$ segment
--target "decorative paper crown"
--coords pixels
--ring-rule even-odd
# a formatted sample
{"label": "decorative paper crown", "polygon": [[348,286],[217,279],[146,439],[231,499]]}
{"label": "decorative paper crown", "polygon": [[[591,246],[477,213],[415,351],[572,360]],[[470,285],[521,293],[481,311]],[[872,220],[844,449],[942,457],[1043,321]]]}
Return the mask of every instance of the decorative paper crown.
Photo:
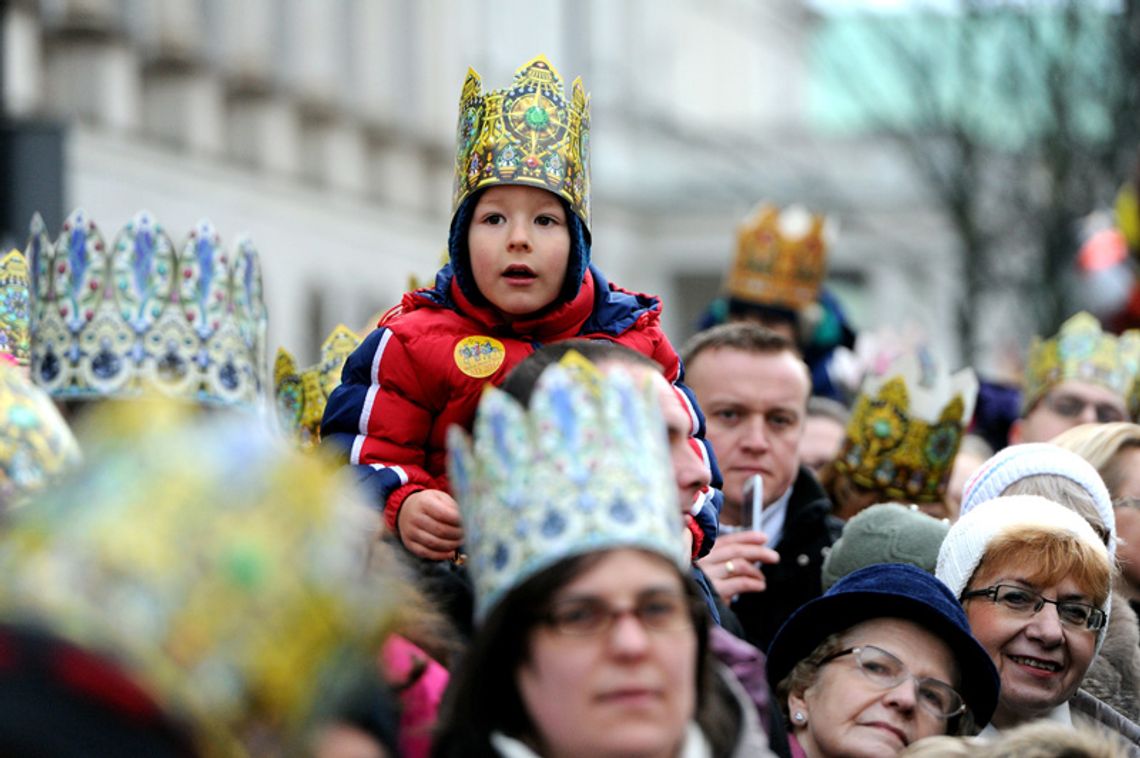
{"label": "decorative paper crown", "polygon": [[732,297],[758,304],[798,310],[816,301],[826,268],[825,217],[821,215],[810,215],[801,208],[793,207],[782,212],[774,206],[762,205],[755,213],[744,221],[738,231],[736,256],[727,278],[726,289]]}
{"label": "decorative paper crown", "polygon": [[341,371],[348,357],[361,341],[359,336],[342,324],[334,328],[321,346],[319,363],[299,371],[292,355],[283,348],[278,348],[274,370],[276,404],[279,422],[286,432],[296,437],[304,448],[313,447],[319,440],[319,429],[329,395],[340,383]]}
{"label": "decorative paper crown", "polygon": [[204,219],[192,230],[180,251],[176,251],[161,224],[143,210],[118,233],[113,247],[108,250],[97,226],[81,209],[69,215],[55,244],[51,244],[39,214],[33,218],[27,250],[34,300],[32,327],[32,378],[60,400],[134,396],[153,388],[165,394],[204,403],[255,405],[265,383],[264,353],[266,320],[259,257],[248,239],[239,239],[231,253],[225,250],[212,224]]}
{"label": "decorative paper crown", "polygon": [[908,354],[898,359],[885,374],[867,378],[855,403],[842,451],[835,463],[836,468],[862,487],[883,493],[885,500],[900,500],[913,503],[936,502],[942,499],[964,429],[970,420],[977,394],[978,382],[972,370],[966,368],[952,376],[938,371],[928,362],[923,366],[916,354]]}
{"label": "decorative paper crown", "polygon": [[78,463],[80,459],[78,446],[70,429],[49,397],[26,377],[23,369],[0,361],[0,505],[16,505],[21,495],[40,488],[56,475]]}
{"label": "decorative paper crown", "polygon": [[480,77],[473,69],[469,69],[460,98],[453,204],[453,213],[474,191],[493,185],[510,184],[542,187],[563,198],[588,229],[590,224],[589,183],[589,97],[585,94],[580,77],[573,81],[570,102],[565,101],[563,80],[545,56],[539,55],[519,68],[510,89],[483,91]]}
{"label": "decorative paper crown", "polygon": [[1029,349],[1022,406],[1023,415],[1032,409],[1039,399],[1054,386],[1065,380],[1078,380],[1102,385],[1127,399],[1132,388],[1133,374],[1126,366],[1116,336],[1102,331],[1100,324],[1094,316],[1082,311],[1066,320],[1053,338],[1045,340],[1035,337]]}
{"label": "decorative paper crown", "polygon": [[508,591],[541,570],[565,558],[596,550],[625,546],[644,548],[665,555],[683,568],[688,562],[681,539],[681,521],[662,417],[656,396],[649,385],[639,386],[622,370],[585,377],[583,368],[548,367],[538,381],[528,411],[503,391],[489,387],[481,400],[475,424],[473,444],[457,426],[449,432],[449,466],[451,481],[461,508],[476,597],[476,615],[481,621]]}
{"label": "decorative paper crown", "polygon": [[20,251],[13,249],[0,258],[0,353],[10,355],[20,366],[28,366],[30,353],[29,329],[30,315],[28,274],[26,260]]}
{"label": "decorative paper crown", "polygon": [[1140,329],[1130,329],[1122,332],[1118,339],[1118,348],[1124,369],[1133,379],[1127,399],[1129,415],[1134,422],[1140,417],[1140,381],[1135,381],[1140,374]]}
{"label": "decorative paper crown", "polygon": [[260,727],[287,742],[313,708],[353,666],[373,666],[381,640],[409,595],[406,586],[368,559],[376,546],[375,517],[351,484],[321,461],[291,449],[243,417],[213,416],[189,420],[186,407],[145,400],[95,408],[79,431],[87,462],[57,486],[41,493],[33,506],[14,510],[0,538],[0,562],[5,580],[0,587],[0,618],[44,627],[80,646],[110,654],[171,713],[184,717],[197,730],[208,755],[238,755],[237,735]]}

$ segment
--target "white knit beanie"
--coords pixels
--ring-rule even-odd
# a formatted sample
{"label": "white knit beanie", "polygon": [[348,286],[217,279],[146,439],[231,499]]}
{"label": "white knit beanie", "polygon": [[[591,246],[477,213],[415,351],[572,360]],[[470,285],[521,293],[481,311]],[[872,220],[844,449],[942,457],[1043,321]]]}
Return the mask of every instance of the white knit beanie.
{"label": "white knit beanie", "polygon": [[[1023,528],[1036,528],[1054,532],[1068,532],[1092,547],[1107,563],[1110,559],[1104,544],[1086,520],[1068,508],[1045,498],[1029,494],[999,497],[976,504],[951,527],[940,548],[936,568],[936,576],[948,586],[956,597],[961,597],[990,544],[1000,535]],[[1101,609],[1106,614],[1106,623],[1097,633],[1097,652],[1103,642],[1112,593],[1107,593]]]}
{"label": "white knit beanie", "polygon": [[1116,545],[1116,526],[1112,499],[1098,471],[1080,455],[1059,446],[1048,443],[1025,443],[1006,447],[987,460],[964,485],[960,514],[964,516],[980,503],[999,497],[1011,484],[1031,476],[1042,475],[1057,475],[1071,480],[1088,492],[1108,533],[1108,551],[1110,563],[1115,563]]}

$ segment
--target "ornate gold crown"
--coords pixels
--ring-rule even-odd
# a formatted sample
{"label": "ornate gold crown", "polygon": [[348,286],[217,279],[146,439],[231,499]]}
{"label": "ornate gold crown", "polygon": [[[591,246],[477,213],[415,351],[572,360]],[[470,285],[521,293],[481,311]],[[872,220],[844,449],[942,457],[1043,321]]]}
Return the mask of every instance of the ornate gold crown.
{"label": "ornate gold crown", "polygon": [[1047,391],[1064,380],[1078,380],[1102,385],[1128,399],[1133,383],[1133,372],[1129,370],[1124,354],[1127,350],[1121,350],[1116,336],[1103,332],[1097,318],[1083,311],[1067,319],[1054,337],[1046,340],[1035,337],[1029,349],[1021,413],[1027,413]]}
{"label": "ornate gold crown", "polygon": [[278,419],[283,429],[297,439],[303,448],[310,448],[319,441],[319,429],[329,395],[340,383],[341,371],[347,358],[360,343],[361,337],[342,324],[336,326],[321,346],[319,363],[299,371],[293,356],[283,348],[278,348],[274,368],[275,394]]}
{"label": "ornate gold crown", "polygon": [[936,502],[942,499],[964,429],[972,417],[978,384],[972,370],[964,369],[952,377],[934,372],[927,365],[925,381],[921,379],[922,369],[916,356],[907,354],[882,376],[868,378],[856,401],[842,451],[835,464],[838,471],[847,474],[859,486],[883,493],[885,500],[898,500],[915,503]]}
{"label": "ornate gold crown", "polygon": [[563,80],[545,56],[539,55],[519,68],[509,89],[483,91],[480,77],[473,69],[469,69],[460,98],[453,204],[453,212],[475,191],[492,185],[509,184],[532,186],[546,189],[566,200],[588,229],[590,221],[589,186],[589,97],[585,94],[580,77],[573,80],[570,102],[565,101]]}
{"label": "ornate gold crown", "polygon": [[20,366],[27,366],[30,358],[30,342],[29,331],[30,315],[28,274],[26,260],[20,251],[13,249],[0,258],[0,353],[9,354]]}
{"label": "ornate gold crown", "polygon": [[96,224],[80,209],[69,215],[56,242],[51,244],[40,216],[33,218],[27,250],[34,300],[32,326],[31,373],[34,380],[58,400],[135,396],[152,389],[171,396],[209,404],[254,406],[265,386],[264,350],[267,318],[263,298],[259,258],[250,241],[241,238],[231,251],[224,249],[211,222],[200,221],[177,251],[161,225],[146,211],[141,212],[117,234],[114,245],[108,249]]}
{"label": "ornate gold crown", "polygon": [[803,214],[802,209],[789,208],[783,212],[771,205],[763,205],[742,223],[738,231],[736,255],[726,281],[726,288],[730,296],[753,303],[798,310],[816,301],[826,268],[825,216],[817,214],[809,214],[807,228],[797,235],[785,229],[788,222]]}

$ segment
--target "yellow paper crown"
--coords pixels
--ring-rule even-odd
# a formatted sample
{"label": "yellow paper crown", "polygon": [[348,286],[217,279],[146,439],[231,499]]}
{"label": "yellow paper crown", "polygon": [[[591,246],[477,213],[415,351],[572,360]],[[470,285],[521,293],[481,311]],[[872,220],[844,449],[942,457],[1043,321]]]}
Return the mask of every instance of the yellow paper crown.
{"label": "yellow paper crown", "polygon": [[806,230],[799,233],[786,228],[802,217],[802,209],[790,208],[784,211],[770,205],[763,205],[743,222],[738,230],[736,256],[727,278],[726,288],[730,296],[753,303],[797,310],[813,303],[817,299],[826,268],[825,216],[810,213]]}
{"label": "yellow paper crown", "polygon": [[1027,413],[1049,389],[1063,381],[1077,380],[1099,384],[1127,398],[1132,388],[1133,374],[1128,368],[1115,336],[1102,331],[1100,324],[1094,316],[1082,311],[1065,321],[1056,335],[1046,341],[1035,336],[1029,351],[1021,413]]}
{"label": "yellow paper crown", "polygon": [[884,494],[884,500],[898,500],[915,503],[936,502],[942,499],[964,429],[972,417],[978,384],[973,371],[967,368],[951,377],[925,367],[926,379],[919,378],[923,371],[916,356],[907,354],[882,376],[868,379],[856,401],[842,451],[835,464],[838,471],[848,475],[857,485]]}
{"label": "yellow paper crown", "polygon": [[519,68],[509,89],[483,91],[481,79],[473,69],[469,69],[460,98],[453,204],[453,212],[474,192],[489,186],[505,184],[532,186],[546,189],[566,200],[588,229],[590,222],[589,187],[589,101],[579,77],[572,84],[570,101],[566,102],[562,78],[544,55],[539,55]]}
{"label": "yellow paper crown", "polygon": [[362,339],[341,323],[336,326],[322,344],[319,363],[298,371],[294,357],[284,348],[278,348],[274,369],[275,395],[279,421],[285,431],[298,439],[302,447],[313,447],[319,440],[319,429],[329,395],[340,383],[341,371],[347,359]]}
{"label": "yellow paper crown", "polygon": [[30,351],[30,318],[28,270],[26,260],[20,250],[12,249],[0,259],[0,353],[10,354],[20,366],[28,366]]}

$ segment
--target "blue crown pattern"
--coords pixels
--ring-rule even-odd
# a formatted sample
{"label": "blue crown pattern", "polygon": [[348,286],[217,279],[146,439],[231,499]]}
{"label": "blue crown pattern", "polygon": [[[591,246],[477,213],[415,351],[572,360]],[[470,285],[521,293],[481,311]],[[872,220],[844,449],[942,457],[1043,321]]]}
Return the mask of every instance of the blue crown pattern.
{"label": "blue crown pattern", "polygon": [[590,380],[560,365],[548,367],[539,380],[528,412],[506,393],[490,387],[482,398],[475,423],[473,443],[455,426],[449,433],[449,472],[462,512],[470,568],[476,591],[476,616],[480,619],[514,586],[561,559],[594,550],[626,546],[655,550],[684,567],[689,563],[680,537],[682,524],[660,408],[652,387],[639,385],[620,369]]}
{"label": "blue crown pattern", "polygon": [[118,234],[109,250],[97,225],[82,209],[69,215],[57,240],[52,244],[40,216],[33,217],[27,251],[34,304],[32,318],[32,378],[54,397],[61,400],[134,396],[153,389],[167,395],[214,405],[256,405],[265,386],[265,335],[267,322],[258,254],[247,238],[237,241],[232,252],[223,249],[219,235],[208,220],[199,221],[179,251],[153,215],[142,210]]}

